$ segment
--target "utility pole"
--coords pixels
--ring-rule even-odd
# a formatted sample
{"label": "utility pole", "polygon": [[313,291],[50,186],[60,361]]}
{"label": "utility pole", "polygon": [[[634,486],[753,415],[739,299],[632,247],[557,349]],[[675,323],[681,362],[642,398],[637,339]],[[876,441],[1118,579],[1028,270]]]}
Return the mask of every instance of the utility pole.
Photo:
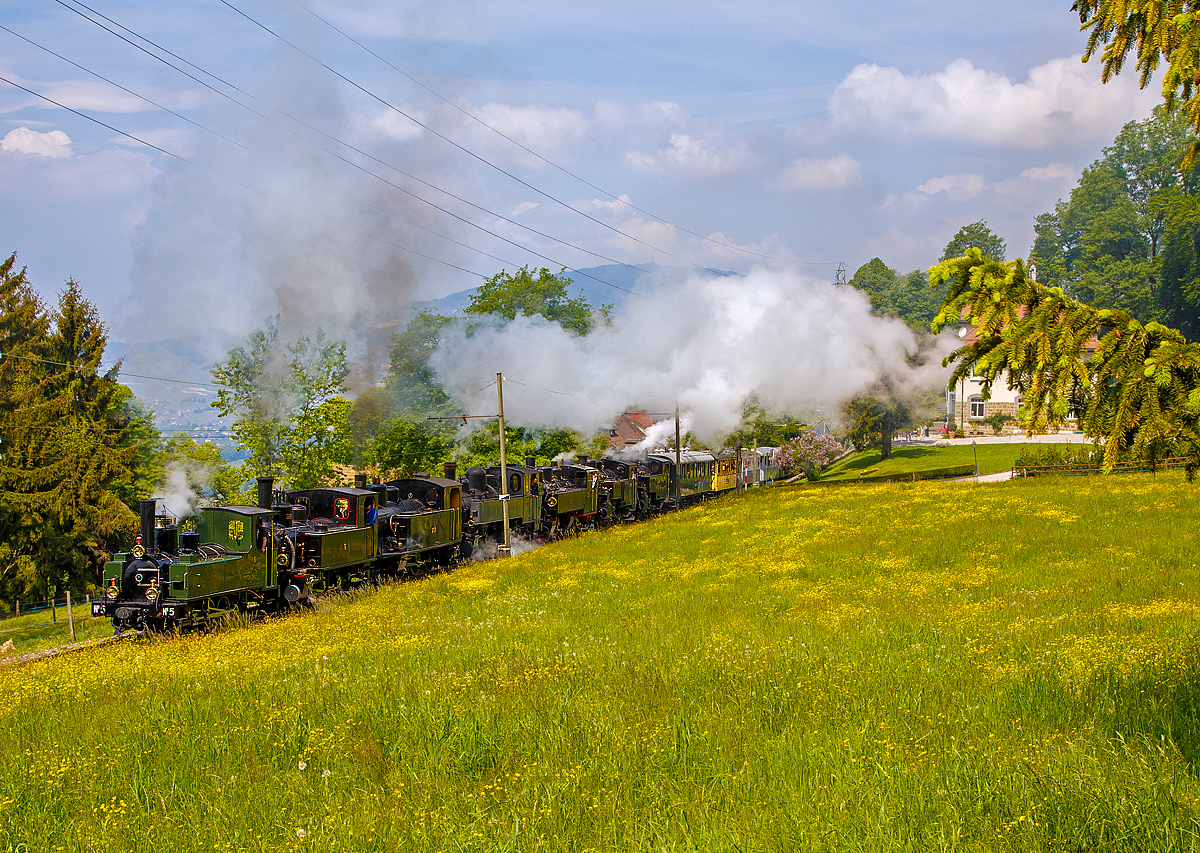
{"label": "utility pole", "polygon": [[497,548],[497,557],[507,557],[511,555],[509,522],[508,485],[506,459],[506,442],[504,418],[502,382],[502,374],[498,372],[496,378],[498,405],[501,480],[499,497],[502,503],[503,525],[503,544]]}
{"label": "utility pole", "polygon": [[679,508],[681,499],[681,480],[682,476],[681,459],[681,445],[680,428],[679,407],[676,401],[674,414],[675,420],[675,445],[676,467],[676,506]]}

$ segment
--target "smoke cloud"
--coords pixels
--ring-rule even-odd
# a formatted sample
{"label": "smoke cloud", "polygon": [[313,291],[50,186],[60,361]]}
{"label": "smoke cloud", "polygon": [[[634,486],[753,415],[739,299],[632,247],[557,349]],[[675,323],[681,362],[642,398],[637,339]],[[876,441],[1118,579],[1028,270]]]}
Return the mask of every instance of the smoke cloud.
{"label": "smoke cloud", "polygon": [[[942,381],[941,353],[932,354],[925,368],[908,368],[905,357],[917,351],[917,341],[902,321],[872,315],[867,297],[853,288],[839,288],[789,272],[756,269],[743,277],[692,277],[683,282],[658,284],[625,304],[624,313],[583,339],[540,317],[519,317],[510,323],[473,330],[456,328],[443,340],[430,361],[444,387],[467,394],[503,372],[506,421],[514,425],[561,425],[588,433],[611,424],[615,416],[628,409],[669,412],[677,400],[696,434],[706,439],[738,429],[744,401],[752,394],[769,410],[799,413],[827,412],[886,375],[898,388],[932,387]],[[474,395],[460,400],[474,415],[495,411],[490,395]]]}
{"label": "smoke cloud", "polygon": [[[415,256],[401,248],[454,257],[412,222],[429,225],[430,212],[396,190],[327,153],[327,149],[367,167],[394,183],[405,183],[398,174],[343,147],[322,134],[341,139],[409,171],[437,174],[440,162],[415,126],[396,115],[417,134],[384,133],[363,118],[363,107],[325,71],[290,49],[278,44],[265,70],[244,85],[262,102],[239,96],[264,118],[224,100],[215,102],[204,123],[222,136],[197,131],[176,147],[188,160],[169,159],[156,184],[152,206],[135,233],[133,291],[117,324],[124,340],[151,341],[181,337],[200,338],[208,356],[218,358],[277,313],[284,338],[322,326],[331,337],[350,340],[350,350],[360,356],[383,345],[401,306],[417,297]],[[304,12],[283,8],[289,38],[313,51],[327,35]]]}

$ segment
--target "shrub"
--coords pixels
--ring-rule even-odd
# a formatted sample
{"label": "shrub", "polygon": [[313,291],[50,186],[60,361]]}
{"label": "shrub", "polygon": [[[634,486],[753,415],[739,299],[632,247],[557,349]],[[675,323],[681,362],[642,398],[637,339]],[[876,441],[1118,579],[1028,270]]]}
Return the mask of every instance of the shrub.
{"label": "shrub", "polygon": [[818,434],[812,431],[807,431],[783,444],[776,453],[776,463],[788,471],[803,470],[810,480],[815,480],[820,470],[842,454],[845,448],[830,434]]}

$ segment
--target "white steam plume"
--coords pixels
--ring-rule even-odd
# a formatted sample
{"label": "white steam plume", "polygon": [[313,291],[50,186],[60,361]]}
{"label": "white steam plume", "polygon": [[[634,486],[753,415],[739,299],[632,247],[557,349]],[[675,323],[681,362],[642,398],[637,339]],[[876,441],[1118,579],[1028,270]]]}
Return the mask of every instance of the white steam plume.
{"label": "white steam plume", "polygon": [[163,495],[160,499],[168,512],[178,519],[183,519],[195,514],[200,498],[192,486],[192,479],[202,478],[207,474],[207,470],[201,466],[189,465],[185,463],[176,463],[168,470],[163,484],[158,490]]}
{"label": "white steam plume", "polygon": [[[510,380],[504,385],[506,421],[516,425],[562,425],[588,433],[607,425],[626,408],[667,412],[677,402],[690,415],[692,431],[706,439],[738,429],[744,401],[752,394],[771,411],[802,412],[831,408],[885,376],[901,387],[932,387],[944,380],[940,353],[931,354],[926,367],[916,371],[906,366],[906,356],[918,349],[913,333],[898,319],[873,316],[866,296],[853,288],[839,288],[792,273],[756,269],[744,277],[692,277],[681,283],[670,282],[625,303],[624,314],[585,337],[577,337],[539,316],[519,318],[505,325],[482,328],[469,335],[460,327],[444,338],[430,361],[445,388],[474,390],[501,372]],[[482,394],[461,400],[475,415],[494,411],[494,403]]]}

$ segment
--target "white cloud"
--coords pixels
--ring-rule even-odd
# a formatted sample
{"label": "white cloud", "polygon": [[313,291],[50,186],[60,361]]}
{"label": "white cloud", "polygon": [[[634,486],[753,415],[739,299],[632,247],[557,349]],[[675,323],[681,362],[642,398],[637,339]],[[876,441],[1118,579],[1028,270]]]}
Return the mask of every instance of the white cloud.
{"label": "white cloud", "polygon": [[821,192],[858,186],[862,184],[861,165],[848,155],[843,154],[832,158],[799,158],[791,162],[784,170],[781,176],[782,184],[786,189],[803,192]]}
{"label": "white cloud", "polygon": [[671,132],[667,146],[648,154],[633,150],[626,154],[626,163],[637,168],[653,171],[676,171],[698,176],[714,176],[738,170],[749,158],[749,152],[744,143],[728,146],[695,137],[687,133]]}
{"label": "white cloud", "polygon": [[928,195],[934,195],[940,192],[948,192],[954,197],[971,197],[976,195],[987,186],[983,176],[975,174],[953,174],[932,178],[925,183],[918,186],[917,190]]}
{"label": "white cloud", "polygon": [[68,158],[72,156],[71,146],[72,142],[66,133],[60,130],[53,130],[42,134],[23,126],[10,131],[0,142],[0,150],[37,155],[54,158]]}
{"label": "white cloud", "polygon": [[511,213],[510,216],[515,217],[534,209],[540,206],[540,203],[529,202],[528,201],[520,203]]}
{"label": "white cloud", "polygon": [[589,131],[589,121],[581,111],[565,107],[550,107],[542,105],[516,106],[491,102],[479,108],[476,112],[482,120],[503,133],[542,154],[560,150],[579,141]]}
{"label": "white cloud", "polygon": [[1153,92],[1139,92],[1135,77],[1126,75],[1102,85],[1096,65],[1083,65],[1077,57],[1054,59],[1031,69],[1025,82],[1015,82],[1003,75],[977,68],[968,59],[956,59],[939,72],[905,74],[896,68],[864,63],[852,69],[830,98],[829,109],[835,125],[851,126],[884,134],[903,134],[968,142],[1024,147],[1041,147],[1069,140],[1088,140],[1113,133],[1131,114],[1144,114],[1156,100]]}
{"label": "white cloud", "polygon": [[1069,164],[1056,162],[1043,167],[1035,167],[1024,170],[1020,173],[1020,177],[1036,181],[1050,181],[1074,176],[1074,167]]}

